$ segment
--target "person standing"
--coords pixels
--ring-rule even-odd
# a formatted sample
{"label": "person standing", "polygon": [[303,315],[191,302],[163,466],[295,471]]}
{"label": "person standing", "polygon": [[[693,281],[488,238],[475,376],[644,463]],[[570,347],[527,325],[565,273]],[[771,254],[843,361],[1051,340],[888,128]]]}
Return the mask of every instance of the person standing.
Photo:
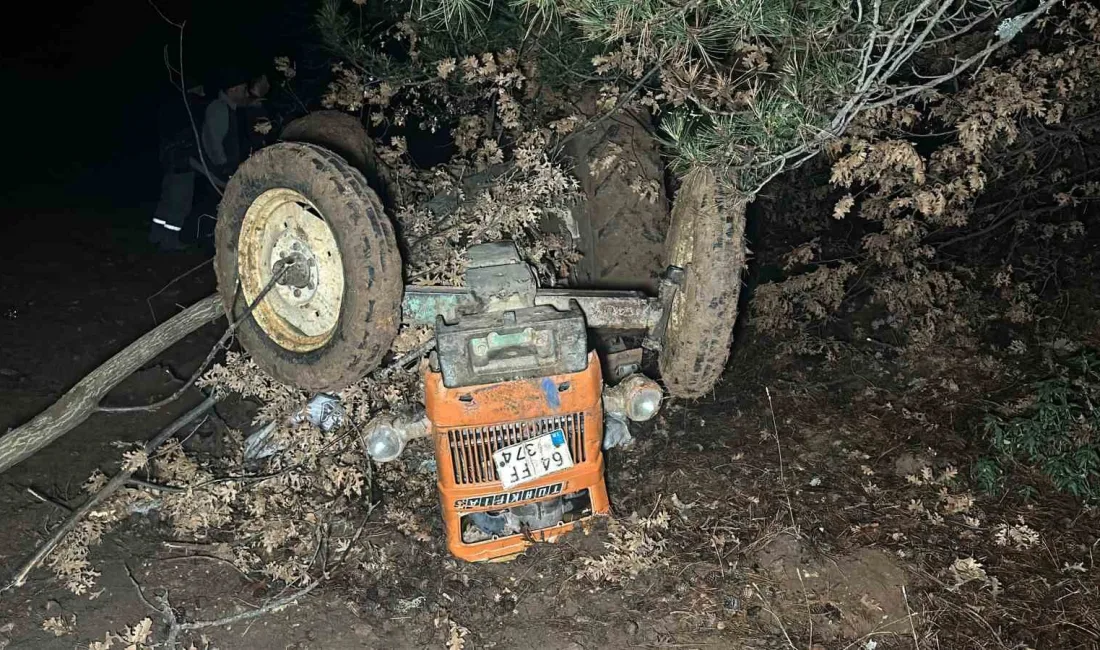
{"label": "person standing", "polygon": [[[194,133],[190,125],[190,118],[177,89],[173,89],[162,104],[159,117],[160,145],[160,160],[162,171],[160,195],[150,226],[149,241],[163,250],[178,250],[182,248],[180,234],[193,205],[195,185],[195,172],[191,166],[190,161],[197,151]],[[187,90],[185,94],[192,113],[200,112],[205,95],[202,85],[196,85]]]}
{"label": "person standing", "polygon": [[225,184],[242,160],[242,131],[240,122],[244,119],[242,109],[250,103],[252,82],[246,74],[235,70],[227,70],[222,73],[222,83],[218,95],[207,107],[204,113],[201,134],[201,142],[204,158],[192,162],[192,167],[198,167],[197,171],[207,174],[211,183],[220,188],[224,188]]}
{"label": "person standing", "polygon": [[251,79],[247,74],[235,69],[226,69],[221,71],[217,85],[220,89],[216,98],[209,102],[201,112],[192,107],[191,115],[201,114],[202,120],[199,132],[199,146],[195,146],[194,132],[189,124],[173,138],[170,145],[162,155],[162,164],[165,170],[162,180],[161,197],[152,220],[150,240],[164,250],[178,250],[184,247],[179,237],[196,203],[196,179],[204,178],[220,193],[233,173],[249,152],[244,139],[246,128],[245,108],[260,103],[270,87],[265,75]]}

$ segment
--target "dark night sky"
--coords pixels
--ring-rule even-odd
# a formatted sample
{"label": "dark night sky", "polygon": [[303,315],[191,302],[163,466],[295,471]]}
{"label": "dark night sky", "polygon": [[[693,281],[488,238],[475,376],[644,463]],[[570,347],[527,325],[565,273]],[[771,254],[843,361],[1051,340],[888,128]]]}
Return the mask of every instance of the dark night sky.
{"label": "dark night sky", "polygon": [[[7,156],[0,197],[9,207],[47,204],[51,207],[93,205],[133,207],[154,201],[158,190],[157,108],[171,92],[161,53],[166,43],[175,61],[179,32],[163,21],[145,0],[102,0],[66,8],[64,4],[44,2],[22,4],[26,11],[22,20],[6,19],[0,27],[0,44],[3,54],[0,82],[4,97],[0,110],[6,133]],[[275,54],[293,55],[310,36],[310,15],[316,3],[310,0],[257,2],[252,0],[158,0],[158,6],[173,20],[186,20],[185,53],[188,75],[200,75],[225,61],[269,63]]]}

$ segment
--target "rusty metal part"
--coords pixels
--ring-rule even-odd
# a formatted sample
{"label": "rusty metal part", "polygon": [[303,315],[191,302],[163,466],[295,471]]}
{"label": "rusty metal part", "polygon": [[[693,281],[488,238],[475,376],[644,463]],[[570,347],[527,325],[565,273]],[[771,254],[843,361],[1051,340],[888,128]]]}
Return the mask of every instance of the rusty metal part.
{"label": "rusty metal part", "polygon": [[[661,314],[659,299],[649,297],[640,292],[625,291],[538,289],[534,301],[535,305],[549,305],[565,311],[574,300],[584,313],[589,328],[615,330],[639,330],[648,331],[658,323]],[[442,316],[447,322],[454,322],[461,316],[480,312],[479,303],[468,288],[406,286],[402,308],[402,323],[409,325],[434,325],[437,316]]]}
{"label": "rusty metal part", "polygon": [[550,306],[541,306],[467,316],[452,325],[439,318],[435,328],[438,364],[446,387],[453,388],[550,375],[580,372],[587,367],[587,336],[584,316],[575,305],[570,310],[560,311]]}
{"label": "rusty metal part", "polygon": [[551,306],[562,312],[570,311],[575,303],[580,306],[589,328],[619,330],[650,330],[661,321],[659,310],[662,303],[636,291],[538,289],[532,270],[523,260],[513,242],[495,242],[474,246],[469,249],[469,266],[465,274],[465,288],[407,287],[403,304],[403,322],[407,324],[433,324],[440,315],[445,322],[452,323],[467,315],[518,309],[535,306]]}
{"label": "rusty metal part", "polygon": [[647,333],[642,346],[648,350],[658,351],[662,349],[664,334],[667,327],[673,301],[683,284],[684,274],[683,268],[678,266],[669,266],[662,276],[659,285],[657,303],[658,318],[651,328],[647,328]]}
{"label": "rusty metal part", "polygon": [[592,290],[586,291],[555,289],[540,289],[535,296],[535,305],[551,305],[559,309],[565,309],[572,301],[576,302],[584,313],[590,328],[614,330],[648,330],[656,324],[660,316],[658,303],[653,299],[640,292],[604,290]]}
{"label": "rusty metal part", "polygon": [[311,259],[296,251],[292,251],[284,258],[278,260],[273,267],[273,274],[281,276],[275,284],[300,289],[314,289],[314,284],[311,271]]}
{"label": "rusty metal part", "polygon": [[605,378],[611,383],[616,383],[641,369],[643,358],[643,348],[637,347],[606,353],[604,360],[604,368]]}

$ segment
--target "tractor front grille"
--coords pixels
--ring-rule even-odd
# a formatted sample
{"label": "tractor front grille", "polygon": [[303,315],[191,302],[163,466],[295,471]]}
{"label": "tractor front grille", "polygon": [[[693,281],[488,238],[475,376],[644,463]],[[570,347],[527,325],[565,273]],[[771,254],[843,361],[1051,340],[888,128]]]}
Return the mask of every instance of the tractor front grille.
{"label": "tractor front grille", "polygon": [[575,464],[585,462],[585,434],[584,413],[573,413],[567,415],[491,426],[454,429],[447,431],[448,444],[455,483],[460,485],[490,482],[498,480],[491,454],[500,449],[561,428],[564,432]]}

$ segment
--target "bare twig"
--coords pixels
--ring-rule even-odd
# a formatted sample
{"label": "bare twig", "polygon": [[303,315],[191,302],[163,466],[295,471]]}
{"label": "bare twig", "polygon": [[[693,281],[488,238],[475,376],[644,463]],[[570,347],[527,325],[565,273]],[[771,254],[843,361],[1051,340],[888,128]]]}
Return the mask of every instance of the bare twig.
{"label": "bare twig", "polygon": [[765,599],[758,586],[754,583],[752,586],[757,596],[761,602],[761,606],[776,622],[784,636],[787,643],[791,650],[798,650],[788,633],[786,628],[783,622],[780,618],[770,607],[769,602]]}
{"label": "bare twig", "polygon": [[235,330],[231,324],[211,349],[207,356],[190,377],[181,387],[165,398],[149,404],[143,405],[113,407],[109,406],[97,406],[97,412],[114,413],[125,413],[156,410],[176,400],[192,387],[216,355],[224,346]]}
{"label": "bare twig", "polygon": [[[799,166],[817,154],[826,143],[841,136],[860,113],[877,108],[895,105],[903,100],[934,88],[954,79],[969,70],[979,68],[992,55],[1011,42],[1011,38],[994,37],[982,50],[959,62],[947,73],[927,78],[920,83],[898,89],[888,94],[883,92],[887,81],[922,46],[941,41],[948,37],[928,38],[936,21],[925,19],[925,25],[915,37],[913,33],[920,16],[931,4],[931,0],[923,0],[890,32],[874,33],[868,37],[870,46],[864,52],[861,75],[857,79],[856,92],[836,111],[829,125],[801,144],[760,163],[752,164],[755,169],[770,170],[765,178],[749,193],[755,196],[774,178],[785,171]],[[1015,16],[1019,29],[1024,29],[1061,0],[1046,0],[1032,10]],[[874,65],[870,63],[871,50],[879,37],[887,40]],[[973,22],[952,31],[952,37],[966,33],[979,23]],[[733,170],[743,174],[747,165]],[[941,15],[944,8],[952,3],[944,3],[937,15]],[[875,13],[877,17],[878,7],[876,2]]]}
{"label": "bare twig", "polygon": [[793,513],[793,509],[785,480],[784,467],[781,444],[773,405],[769,387],[765,387],[767,397],[769,405],[769,410],[773,426],[773,432],[777,448],[780,476],[780,480],[786,501],[788,512],[794,532],[796,538],[800,536],[798,525]]}
{"label": "bare twig", "polygon": [[[101,489],[74,512],[35,553],[21,567],[7,586],[2,591],[22,586],[30,572],[41,563],[90,511],[125,484],[137,469],[123,469],[117,474]],[[144,448],[146,455],[150,454],[186,425],[206,412],[217,401],[217,397],[208,397],[171,423],[146,444]]]}
{"label": "bare twig", "polygon": [[769,386],[765,388],[766,394],[769,405],[769,410],[773,426],[774,437],[777,447],[780,477],[781,482],[785,482],[784,471],[784,467],[782,453],[773,404]]}
{"label": "bare twig", "polygon": [[179,633],[212,627],[230,625],[243,621],[250,620],[281,609],[293,604],[311,592],[323,581],[323,576],[310,582],[307,586],[284,597],[270,602],[258,608],[230,616],[212,620],[188,622],[180,623],[177,618],[167,598],[167,594],[160,598],[162,606],[154,609],[162,614],[165,621],[169,626],[169,631],[165,646],[171,650],[175,647]]}
{"label": "bare twig", "polygon": [[170,395],[151,404],[130,406],[112,407],[99,406],[96,410],[100,412],[115,413],[123,413],[155,410],[176,400],[192,387],[213,360],[217,353],[223,349],[242,323],[246,321],[256,307],[267,295],[288,270],[293,266],[293,262],[286,264],[273,275],[259,295],[247,307],[240,317],[232,321],[225,331],[209,352],[204,360],[193,373],[186,383]]}
{"label": "bare twig", "polygon": [[204,154],[202,142],[190,102],[188,101],[186,83],[184,76],[184,33],[187,22],[183,21],[177,23],[169,19],[152,0],[147,1],[165,22],[179,31],[179,44],[178,48],[179,64],[178,70],[173,69],[165,56],[165,63],[170,71],[177,71],[179,78],[179,82],[177,86],[189,118],[203,172],[208,180],[219,196],[223,195],[222,190],[210,170]]}
{"label": "bare twig", "polygon": [[214,258],[210,258],[185,271],[171,280],[153,294],[146,298],[146,302],[152,316],[154,324],[158,324],[155,312],[152,306],[151,301],[166,290],[175,283],[207,265],[213,262]]}
{"label": "bare twig", "polygon": [[247,580],[253,580],[249,576],[232,562],[227,559],[207,554],[192,554],[188,555],[183,555],[160,558],[160,561],[167,562],[175,562],[196,559],[200,559],[219,562],[227,565]]}
{"label": "bare twig", "polygon": [[[1012,40],[998,37],[990,42],[985,48],[959,63],[948,73],[930,78],[922,84],[912,86],[902,92],[878,101],[864,104],[863,109],[867,110],[889,105],[894,105],[902,100],[940,85],[957,77],[968,70],[980,64]],[[1018,28],[1022,29],[1028,25],[1061,0],[1047,0],[1031,11],[1018,15]]]}
{"label": "bare twig", "polygon": [[140,599],[149,607],[156,612],[162,613],[161,609],[148,600],[133,574],[132,570],[128,564],[124,563],[124,565],[128,577],[138,594]]}
{"label": "bare twig", "polygon": [[178,29],[182,29],[184,24],[185,23],[178,23],[171,20],[166,15],[153,0],[148,0],[148,4],[153,8],[160,17],[163,20],[170,25]]}
{"label": "bare twig", "polygon": [[800,583],[807,615],[808,629],[808,644],[812,649],[813,645],[813,614],[803,578],[801,567],[795,567],[796,574]]}
{"label": "bare twig", "polygon": [[902,585],[901,588],[908,615],[910,627],[912,634],[914,645],[914,650],[919,650],[919,643],[916,631],[916,626],[913,614],[908,601],[905,585]]}
{"label": "bare twig", "polygon": [[579,135],[595,128],[612,117],[630,101],[641,89],[660,69],[660,64],[655,65],[639,79],[633,87],[623,94],[615,105],[603,115],[580,128],[575,130],[555,146],[555,156],[563,150],[566,144]]}
{"label": "bare twig", "polygon": [[168,493],[182,493],[187,491],[184,488],[162,485],[136,478],[131,477],[127,482],[127,484],[138,488],[152,491],[156,491]]}
{"label": "bare twig", "polygon": [[40,492],[31,487],[27,487],[26,490],[31,496],[43,502],[54,506],[60,509],[71,513],[72,509],[71,507],[54,498]]}
{"label": "bare twig", "polygon": [[[273,600],[258,608],[218,619],[187,622],[180,622],[173,609],[166,593],[158,597],[161,604],[159,607],[152,604],[144,596],[141,589],[131,575],[131,579],[145,603],[155,611],[160,613],[169,630],[165,645],[170,650],[174,649],[180,633],[214,627],[224,626],[254,619],[269,613],[277,611],[293,604],[310,593],[325,580],[329,578],[333,570],[341,566],[357,543],[365,524],[364,519],[364,525],[360,525],[349,542],[346,549],[335,562],[327,566],[322,562],[320,575],[302,588],[288,595]],[[325,543],[324,535],[320,537],[314,559],[315,563],[322,556],[322,548]]]}

